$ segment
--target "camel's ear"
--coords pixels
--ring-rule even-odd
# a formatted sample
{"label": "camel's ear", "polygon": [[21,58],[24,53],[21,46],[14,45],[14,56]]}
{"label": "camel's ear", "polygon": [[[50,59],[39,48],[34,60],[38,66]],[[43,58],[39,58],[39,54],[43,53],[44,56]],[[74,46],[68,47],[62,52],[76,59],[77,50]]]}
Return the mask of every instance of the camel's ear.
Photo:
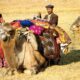
{"label": "camel's ear", "polygon": [[8,32],[13,29],[10,23],[4,23],[3,25],[3,29]]}
{"label": "camel's ear", "polygon": [[10,37],[14,37],[15,33],[15,29],[12,27],[10,23],[5,23],[3,26],[4,30],[7,31],[10,36]]}

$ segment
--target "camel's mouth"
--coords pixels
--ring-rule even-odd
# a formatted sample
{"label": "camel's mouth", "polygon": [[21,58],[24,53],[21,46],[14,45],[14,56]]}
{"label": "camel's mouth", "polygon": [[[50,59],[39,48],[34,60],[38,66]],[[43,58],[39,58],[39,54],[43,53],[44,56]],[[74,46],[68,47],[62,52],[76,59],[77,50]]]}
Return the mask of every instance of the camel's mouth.
{"label": "camel's mouth", "polygon": [[0,38],[1,40],[5,40],[6,39],[6,35],[4,30],[1,28],[0,29]]}
{"label": "camel's mouth", "polygon": [[10,38],[10,34],[6,33],[4,32],[6,31],[1,32],[0,30],[0,40],[6,41]]}
{"label": "camel's mouth", "polygon": [[5,43],[8,39],[8,38],[7,35],[3,40]]}
{"label": "camel's mouth", "polygon": [[0,36],[0,39],[4,41],[5,42],[9,40],[10,38],[10,36],[4,34]]}

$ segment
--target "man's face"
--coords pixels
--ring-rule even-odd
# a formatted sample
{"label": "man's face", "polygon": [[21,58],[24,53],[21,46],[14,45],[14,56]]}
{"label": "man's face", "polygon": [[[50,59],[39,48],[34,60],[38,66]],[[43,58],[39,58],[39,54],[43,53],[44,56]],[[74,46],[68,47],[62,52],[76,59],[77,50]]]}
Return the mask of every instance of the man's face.
{"label": "man's face", "polygon": [[48,14],[54,13],[53,12],[53,8],[47,8],[47,10]]}

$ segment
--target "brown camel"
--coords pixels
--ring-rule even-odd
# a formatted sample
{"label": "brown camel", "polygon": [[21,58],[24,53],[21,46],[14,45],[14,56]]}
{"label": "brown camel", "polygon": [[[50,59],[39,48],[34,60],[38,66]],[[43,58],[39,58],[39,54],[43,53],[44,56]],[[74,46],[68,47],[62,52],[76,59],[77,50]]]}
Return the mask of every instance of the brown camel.
{"label": "brown camel", "polygon": [[4,55],[9,66],[10,70],[15,71],[13,70],[18,70],[21,65],[22,67],[29,70],[33,73],[37,73],[40,68],[45,62],[46,61],[45,59],[40,53],[37,48],[37,42],[36,42],[34,34],[30,32],[26,31],[25,34],[21,33],[23,34],[19,33],[21,34],[17,37],[16,36],[15,31],[10,24],[5,24],[2,29],[3,33],[0,33],[0,39],[2,44],[3,52],[4,50]]}

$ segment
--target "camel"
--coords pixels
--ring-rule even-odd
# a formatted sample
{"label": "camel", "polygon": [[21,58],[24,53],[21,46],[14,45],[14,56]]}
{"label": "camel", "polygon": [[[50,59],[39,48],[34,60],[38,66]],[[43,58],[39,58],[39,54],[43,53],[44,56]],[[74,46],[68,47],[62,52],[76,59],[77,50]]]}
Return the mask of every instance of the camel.
{"label": "camel", "polygon": [[20,67],[21,67],[25,69],[24,72],[26,72],[26,70],[30,70],[32,74],[33,73],[37,73],[42,65],[44,65],[46,61],[45,59],[38,50],[38,45],[36,41],[36,39],[33,33],[28,31],[26,31],[22,33],[21,32],[19,36],[15,35],[17,34],[15,30],[13,29],[11,25],[7,23],[7,24],[4,25],[2,29],[3,33],[0,33],[0,39],[3,51],[4,51],[4,55],[10,69],[8,70],[11,70],[13,73],[16,69],[17,72]]}
{"label": "camel", "polygon": [[[70,28],[70,29],[72,32],[73,37],[72,35],[73,39],[73,44],[72,49],[76,49],[75,50],[80,48],[78,47],[77,47],[80,43],[80,15],[73,23]],[[76,45],[77,45],[77,46],[76,47]]]}
{"label": "camel", "polygon": [[70,28],[73,32],[80,32],[80,15],[73,23]]}

